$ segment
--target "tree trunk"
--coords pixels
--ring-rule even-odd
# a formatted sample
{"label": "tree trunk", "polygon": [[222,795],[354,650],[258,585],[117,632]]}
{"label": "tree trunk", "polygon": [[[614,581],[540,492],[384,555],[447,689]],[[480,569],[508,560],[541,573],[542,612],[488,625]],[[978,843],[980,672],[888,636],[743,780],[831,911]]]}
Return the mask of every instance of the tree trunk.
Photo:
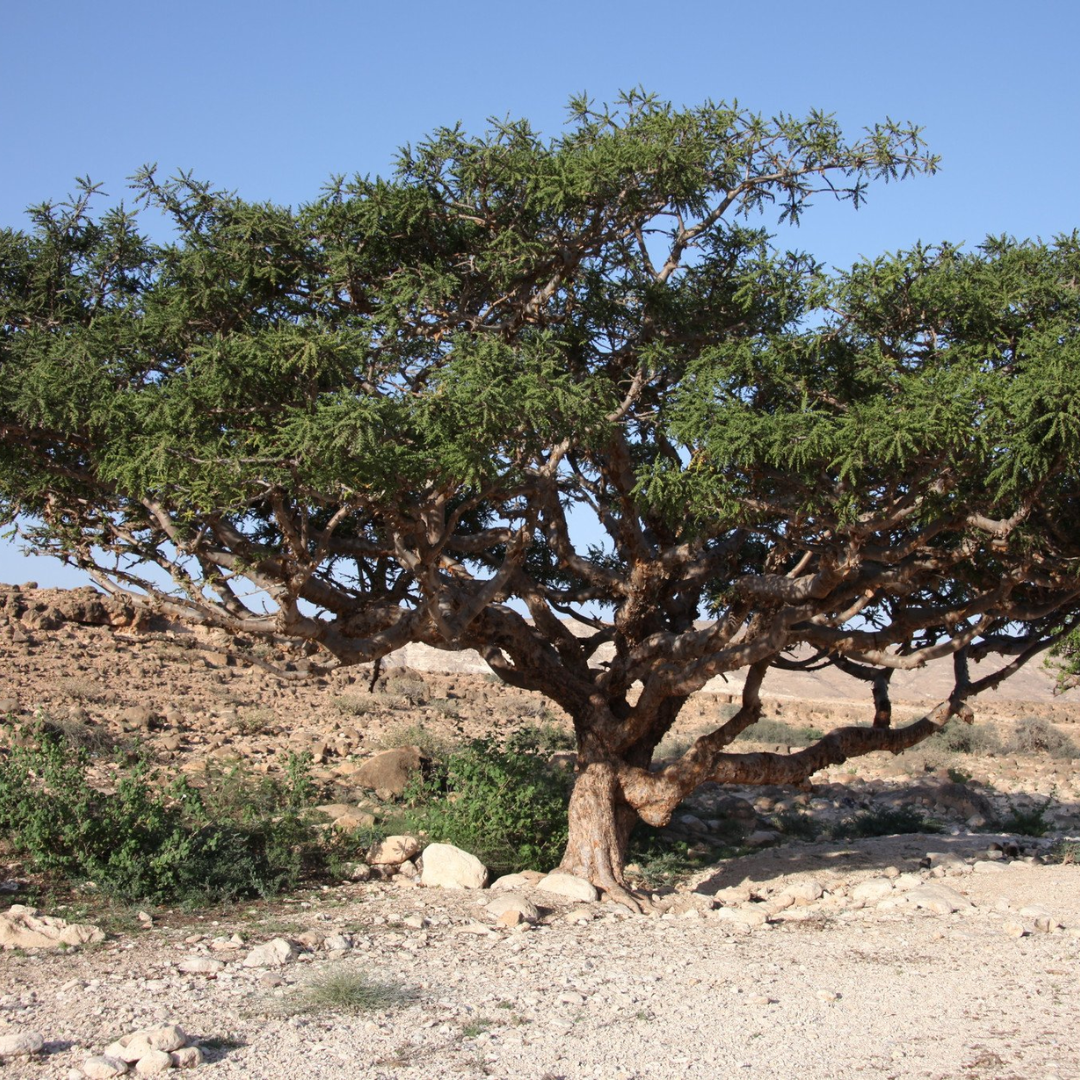
{"label": "tree trunk", "polygon": [[624,899],[630,895],[625,886],[623,873],[630,833],[639,816],[623,797],[615,766],[605,762],[593,762],[586,766],[577,778],[569,806],[569,839],[559,869],[590,881],[595,886],[619,899]]}

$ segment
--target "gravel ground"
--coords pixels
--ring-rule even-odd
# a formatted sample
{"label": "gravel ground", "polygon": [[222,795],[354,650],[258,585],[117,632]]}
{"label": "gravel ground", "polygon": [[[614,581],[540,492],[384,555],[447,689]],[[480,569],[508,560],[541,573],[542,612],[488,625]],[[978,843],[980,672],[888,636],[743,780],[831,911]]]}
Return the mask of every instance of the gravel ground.
{"label": "gravel ground", "polygon": [[[792,1077],[921,1077],[990,1080],[1080,1077],[1080,866],[979,862],[986,837],[909,836],[859,841],[849,846],[795,844],[726,863],[690,887],[663,897],[652,916],[631,916],[609,904],[581,905],[533,890],[527,893],[543,910],[541,925],[496,929],[482,909],[490,894],[411,888],[398,884],[352,886],[220,918],[167,918],[149,929],[120,930],[102,945],[65,953],[0,953],[0,1036],[32,1028],[46,1037],[45,1055],[0,1065],[2,1077],[61,1078],[121,1034],[169,1020],[177,1022],[202,1045],[207,1058],[195,1075],[246,1078],[415,1078],[447,1075],[542,1078]],[[404,990],[403,1004],[354,1015],[294,1011],[312,977],[351,971]],[[301,937],[313,949],[280,969],[244,966],[250,948],[277,936]],[[912,906],[904,891],[927,882],[954,890],[969,905],[950,913]],[[861,904],[852,891],[867,878],[896,886],[882,901]],[[184,973],[178,965],[190,958],[220,959],[225,965],[213,975]],[[328,952],[322,938],[347,934],[352,947]],[[1052,931],[1038,932],[1033,904],[1050,912]],[[239,949],[222,948],[234,932],[245,941]],[[925,865],[930,851],[944,854],[935,870]]]}

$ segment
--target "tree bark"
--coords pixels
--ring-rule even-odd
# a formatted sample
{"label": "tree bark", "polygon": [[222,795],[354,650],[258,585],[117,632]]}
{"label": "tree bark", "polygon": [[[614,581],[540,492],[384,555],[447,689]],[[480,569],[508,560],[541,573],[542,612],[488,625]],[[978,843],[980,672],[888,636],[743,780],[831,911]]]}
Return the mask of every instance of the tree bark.
{"label": "tree bark", "polygon": [[616,766],[607,762],[594,762],[587,765],[578,775],[569,805],[568,818],[569,833],[567,846],[559,869],[587,880],[613,898],[638,908],[642,902],[632,896],[624,883],[624,865],[630,834],[638,818],[637,812],[624,800]]}

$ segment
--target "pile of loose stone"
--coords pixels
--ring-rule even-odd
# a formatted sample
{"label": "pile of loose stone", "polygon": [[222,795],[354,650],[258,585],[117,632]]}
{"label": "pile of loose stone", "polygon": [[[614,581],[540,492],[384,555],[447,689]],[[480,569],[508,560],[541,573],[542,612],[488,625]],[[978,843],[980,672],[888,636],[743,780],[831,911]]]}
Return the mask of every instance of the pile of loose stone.
{"label": "pile of loose stone", "polygon": [[[87,1058],[80,1067],[69,1070],[68,1080],[108,1080],[133,1072],[138,1076],[158,1076],[172,1069],[191,1069],[203,1063],[202,1050],[190,1041],[186,1033],[176,1023],[129,1033],[105,1047],[103,1053]],[[0,1036],[0,1062],[15,1060],[29,1060],[45,1051],[47,1041],[39,1031],[23,1030]]]}

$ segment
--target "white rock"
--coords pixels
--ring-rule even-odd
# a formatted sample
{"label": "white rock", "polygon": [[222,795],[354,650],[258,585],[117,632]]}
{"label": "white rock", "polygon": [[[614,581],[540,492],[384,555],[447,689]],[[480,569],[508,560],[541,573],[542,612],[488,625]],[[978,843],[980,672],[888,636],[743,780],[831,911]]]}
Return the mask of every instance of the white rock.
{"label": "white rock", "polygon": [[811,903],[821,898],[824,892],[824,888],[820,882],[814,879],[808,879],[790,884],[783,890],[784,894],[791,896],[795,903],[802,905]]}
{"label": "white rock", "polygon": [[857,885],[852,889],[851,896],[853,900],[865,903],[872,903],[880,900],[894,892],[893,883],[888,878],[872,878],[865,880]]}
{"label": "white rock", "polygon": [[23,905],[16,904],[0,915],[0,948],[55,948],[62,945],[75,946],[104,940],[104,932],[94,925],[69,923],[62,919],[43,915],[36,909]]}
{"label": "white rock", "polygon": [[449,844],[441,844],[435,843],[425,848],[423,854],[423,868],[421,882],[424,886],[454,889],[466,889],[483,888],[488,878],[487,868],[473,855]]}
{"label": "white rock", "polygon": [[176,1024],[167,1024],[155,1028],[147,1029],[144,1033],[152,1050],[168,1052],[177,1050],[185,1046],[188,1041],[188,1035]]}
{"label": "white rock", "polygon": [[1007,936],[1018,939],[1023,937],[1029,932],[1023,923],[1017,920],[1006,920],[1003,925],[1003,930]]}
{"label": "white rock", "polygon": [[294,962],[300,951],[294,942],[288,939],[279,937],[254,948],[243,961],[243,965],[249,967],[258,967],[279,966]]}
{"label": "white rock", "polygon": [[493,891],[513,890],[535,885],[544,875],[534,871],[503,875],[494,881],[489,887]]}
{"label": "white rock", "polygon": [[121,1076],[128,1072],[128,1064],[121,1059],[107,1055],[100,1055],[85,1060],[81,1067],[83,1074],[91,1080],[110,1080],[114,1077]]}
{"label": "white rock", "polygon": [[136,1063],[134,1072],[140,1076],[156,1076],[168,1071],[172,1066],[171,1053],[159,1050],[151,1050]]}
{"label": "white rock", "polygon": [[172,1052],[170,1056],[173,1067],[179,1069],[194,1068],[203,1062],[204,1058],[201,1049],[196,1046],[187,1046]]}
{"label": "white rock", "polygon": [[972,909],[974,905],[954,889],[939,883],[926,883],[915,889],[910,890],[904,898],[909,905],[929,910],[939,914],[948,914],[955,911]]}
{"label": "white rock", "polygon": [[754,905],[746,908],[720,908],[713,912],[713,916],[722,921],[746,927],[756,927],[763,926],[767,921],[768,915],[767,911],[763,909],[763,905]]}
{"label": "white rock", "polygon": [[1021,908],[1019,915],[1024,919],[1031,920],[1036,931],[1045,933],[1062,928],[1062,923],[1046,908],[1038,903]]}
{"label": "white rock", "polygon": [[999,861],[980,860],[973,863],[972,870],[975,873],[998,873],[1003,872],[1007,869],[1007,865]]}
{"label": "white rock", "polygon": [[539,912],[535,905],[527,898],[519,894],[513,893],[506,893],[499,896],[486,905],[484,910],[497,919],[508,912],[513,911],[519,913],[524,920],[535,921],[539,918]]}
{"label": "white rock", "polygon": [[0,1035],[0,1059],[23,1056],[38,1053],[44,1048],[44,1038],[39,1032],[32,1030],[23,1030]]}
{"label": "white rock", "polygon": [[190,957],[181,960],[177,966],[179,971],[191,974],[215,974],[224,970],[225,965],[223,961],[207,957]]}
{"label": "white rock", "polygon": [[895,890],[899,892],[906,892],[921,886],[924,882],[922,877],[917,873],[904,873],[893,879],[893,885]]}
{"label": "white rock", "polygon": [[389,866],[399,866],[419,854],[421,850],[421,844],[416,837],[409,835],[393,835],[374,845],[367,854],[367,861],[370,865]]}
{"label": "white rock", "polygon": [[585,902],[594,902],[598,900],[599,894],[595,887],[589,882],[574,875],[559,871],[555,871],[547,875],[537,883],[537,888],[558,895]]}

